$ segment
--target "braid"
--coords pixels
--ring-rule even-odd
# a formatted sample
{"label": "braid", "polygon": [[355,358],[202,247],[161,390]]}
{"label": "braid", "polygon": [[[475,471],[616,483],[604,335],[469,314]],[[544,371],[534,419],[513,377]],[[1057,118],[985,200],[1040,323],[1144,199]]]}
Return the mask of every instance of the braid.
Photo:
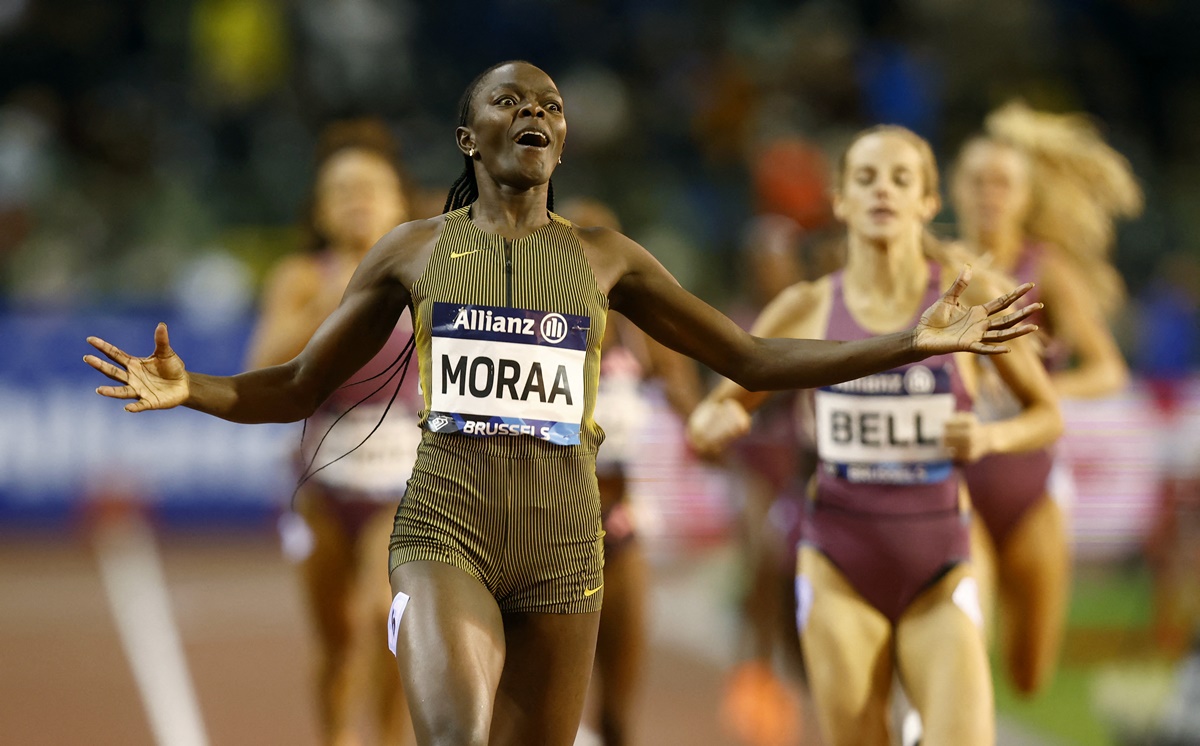
{"label": "braid", "polygon": [[474,170],[469,158],[466,158],[467,162],[463,172],[452,185],[444,206],[443,213],[450,212],[472,203],[478,196],[478,190],[475,178]]}
{"label": "braid", "polygon": [[[464,170],[451,186],[444,206],[443,214],[471,204],[478,199],[479,194],[472,157],[464,155]],[[508,60],[493,65],[482,72],[468,85],[459,103],[459,126],[466,127],[470,114],[470,103],[485,78],[496,69],[511,64],[533,64],[522,60]],[[553,186],[551,181],[548,185],[547,209],[553,212]]]}

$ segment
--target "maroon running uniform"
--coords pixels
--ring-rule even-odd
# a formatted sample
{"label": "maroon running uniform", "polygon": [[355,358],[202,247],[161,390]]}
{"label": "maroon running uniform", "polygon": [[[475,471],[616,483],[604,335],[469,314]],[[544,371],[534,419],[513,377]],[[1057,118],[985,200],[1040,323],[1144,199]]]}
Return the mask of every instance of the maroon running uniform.
{"label": "maroon running uniform", "polygon": [[[941,442],[945,422],[952,412],[970,410],[970,401],[951,354],[946,354],[813,392],[819,462],[815,494],[806,516],[805,541],[826,555],[864,599],[895,624],[911,602],[950,568],[969,557],[967,517],[959,501],[960,474]],[[851,340],[872,336],[853,320],[845,301],[842,272],[831,276],[833,302],[825,338]],[[931,262],[929,283],[919,308],[925,309],[940,297],[940,266]]]}
{"label": "maroon running uniform", "polygon": [[[1028,509],[1045,496],[1054,458],[1053,445],[1026,452],[988,455],[965,467],[964,472],[973,507],[983,521],[996,547],[1000,548]],[[993,421],[1014,416],[1020,411],[1020,405],[1003,385],[990,362],[984,360],[977,410],[982,421]],[[1036,281],[1040,273],[1040,265],[1044,249],[1039,243],[1026,242],[1013,273],[1019,283]],[[1042,358],[1047,368],[1053,370],[1061,368],[1066,361],[1062,348],[1050,341],[1045,346]],[[1044,315],[1040,310],[1028,320],[1043,329],[1047,328]],[[1039,288],[1035,286],[1022,300],[1032,303],[1040,300]]]}

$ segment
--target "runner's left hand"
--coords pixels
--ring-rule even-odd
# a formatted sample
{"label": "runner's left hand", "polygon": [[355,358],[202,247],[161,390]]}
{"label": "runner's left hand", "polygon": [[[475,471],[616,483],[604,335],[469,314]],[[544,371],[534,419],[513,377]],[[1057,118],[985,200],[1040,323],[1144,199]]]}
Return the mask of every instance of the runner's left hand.
{"label": "runner's left hand", "polygon": [[996,315],[1006,309],[1033,287],[1033,283],[1025,283],[1006,294],[981,305],[963,306],[959,298],[970,282],[971,268],[968,264],[943,296],[924,312],[915,330],[915,344],[918,350],[929,355],[964,351],[989,355],[1007,352],[1009,348],[1001,343],[1035,331],[1038,327],[1032,324],[1017,324],[1042,307],[1042,303],[1034,303],[1002,316]]}

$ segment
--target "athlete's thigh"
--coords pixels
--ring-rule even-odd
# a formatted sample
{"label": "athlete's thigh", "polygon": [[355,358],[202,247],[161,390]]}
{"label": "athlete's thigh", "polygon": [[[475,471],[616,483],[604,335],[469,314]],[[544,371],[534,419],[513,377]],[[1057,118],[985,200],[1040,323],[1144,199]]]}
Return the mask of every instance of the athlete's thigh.
{"label": "athlete's thigh", "polygon": [[391,592],[408,594],[408,602],[397,628],[397,660],[419,743],[487,744],[494,698],[505,659],[505,627],[496,602],[480,581],[465,571],[451,565],[433,561],[414,561],[397,566],[391,574]]}
{"label": "athlete's thigh", "polygon": [[808,673],[808,682],[826,746],[884,746],[888,744],[887,704],[892,678],[892,629],[888,619],[863,599],[827,557],[813,547],[801,546],[798,557],[798,590],[800,637]]}
{"label": "athlete's thigh", "polygon": [[627,700],[635,685],[643,661],[645,644],[645,608],[647,588],[647,571],[645,559],[640,545],[635,538],[617,551],[607,553],[604,569],[604,603],[600,619],[595,666],[599,668],[603,710]]}
{"label": "athlete's thigh", "polygon": [[998,577],[998,561],[992,539],[982,519],[977,514],[971,519],[970,530],[970,552],[972,573],[978,582],[981,613],[984,621],[985,640],[995,640],[995,623],[999,582]]}
{"label": "athlete's thigh", "polygon": [[896,655],[901,681],[912,703],[921,715],[924,729],[922,746],[958,746],[962,744],[985,746],[994,743],[995,731],[991,681],[977,597],[977,583],[966,563],[957,566],[914,600],[896,625]]}
{"label": "athlete's thigh", "polygon": [[355,592],[358,606],[364,618],[365,625],[378,631],[383,630],[392,598],[388,574],[389,543],[393,531],[396,506],[381,504],[380,509],[365,522],[359,534],[355,555],[357,568]]}
{"label": "athlete's thigh", "polygon": [[1048,680],[1055,666],[1062,637],[1067,605],[1070,576],[1070,553],[1063,516],[1058,505],[1048,497],[1030,507],[1010,535],[999,557],[1001,588],[1005,611],[1005,659],[1016,688],[1026,694],[1033,694]]}
{"label": "athlete's thigh", "polygon": [[572,745],[581,717],[595,651],[600,615],[599,611],[576,614],[557,614],[517,612],[503,614],[507,650],[502,679],[496,695],[490,742],[493,746],[522,746],[535,743],[541,746]]}
{"label": "athlete's thigh", "polygon": [[[395,506],[381,505],[379,511],[367,521],[360,532],[357,548],[358,573],[355,594],[359,611],[358,618],[359,651],[367,662],[381,723],[388,729],[390,721],[397,721],[396,727],[407,724],[407,712],[401,687],[396,663],[387,646],[387,618],[391,598],[387,570],[389,541],[394,521]],[[399,742],[399,735],[389,734],[388,743]]]}
{"label": "athlete's thigh", "polygon": [[307,599],[315,621],[319,637],[326,646],[340,648],[347,644],[351,635],[352,601],[355,571],[353,543],[335,512],[334,498],[317,488],[308,488],[299,495],[297,509],[311,533],[313,547],[300,566]]}

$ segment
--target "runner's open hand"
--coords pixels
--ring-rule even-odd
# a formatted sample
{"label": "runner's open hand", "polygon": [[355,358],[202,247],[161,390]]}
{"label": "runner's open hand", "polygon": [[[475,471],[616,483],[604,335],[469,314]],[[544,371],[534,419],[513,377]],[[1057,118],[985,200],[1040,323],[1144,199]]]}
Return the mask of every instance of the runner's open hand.
{"label": "runner's open hand", "polygon": [[123,386],[103,386],[96,389],[97,394],[112,398],[137,400],[125,405],[125,411],[136,412],[153,409],[169,409],[181,404],[189,397],[189,381],[183,362],[170,347],[166,325],[160,322],[155,331],[155,350],[149,357],[135,358],[116,347],[96,337],[88,337],[87,341],[113,362],[109,363],[94,355],[84,355],[84,362]]}
{"label": "runner's open hand", "polygon": [[1043,305],[1039,303],[1031,304],[1011,313],[1001,316],[995,315],[1007,308],[1034,286],[1028,282],[1006,294],[981,305],[965,306],[960,303],[960,296],[970,282],[971,270],[969,264],[942,297],[924,312],[916,328],[915,343],[918,350],[930,354],[936,354],[966,351],[982,354],[996,354],[1009,351],[1007,346],[998,343],[1016,338],[1036,330],[1038,326],[1031,324],[1017,324]]}

